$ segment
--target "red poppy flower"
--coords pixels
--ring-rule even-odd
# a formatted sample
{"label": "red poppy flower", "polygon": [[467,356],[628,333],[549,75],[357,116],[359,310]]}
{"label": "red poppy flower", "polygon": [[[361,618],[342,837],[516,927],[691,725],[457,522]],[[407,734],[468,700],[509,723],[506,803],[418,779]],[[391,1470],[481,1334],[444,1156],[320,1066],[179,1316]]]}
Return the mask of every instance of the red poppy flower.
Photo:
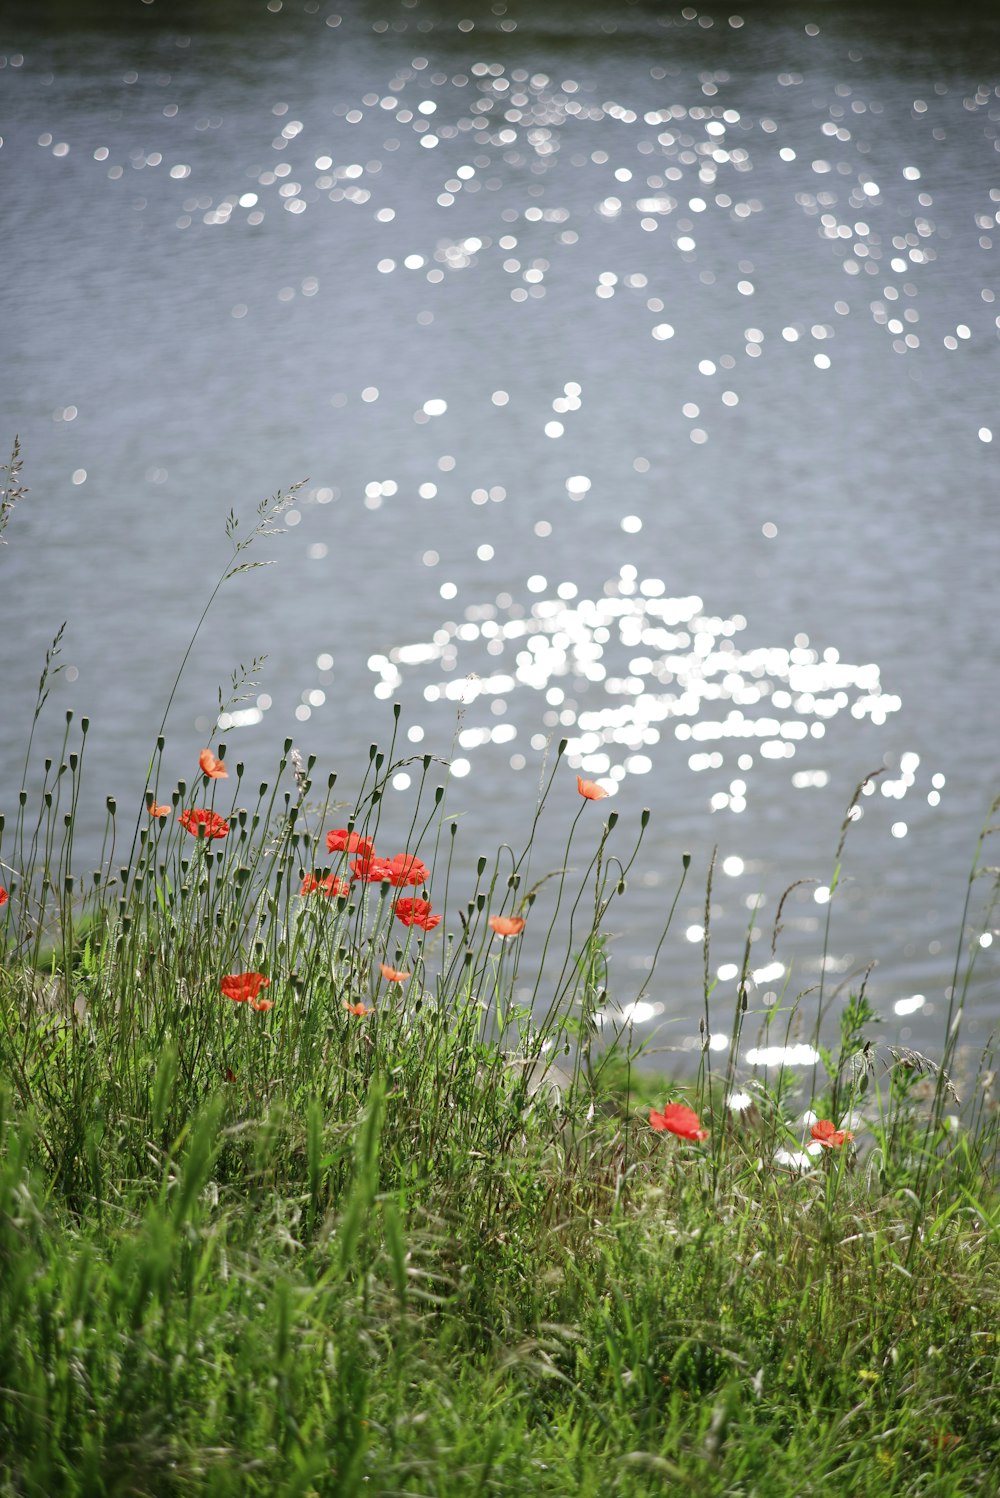
{"label": "red poppy flower", "polygon": [[204,748],[201,752],[199,758],[199,765],[205,776],[211,779],[228,778],[228,772],[223,761],[215,756],[210,749]]}
{"label": "red poppy flower", "polygon": [[580,795],[589,800],[600,800],[608,797],[609,792],[593,781],[584,779],[577,775],[577,788]]}
{"label": "red poppy flower", "polygon": [[205,808],[190,808],[179,815],[180,824],[195,838],[219,839],[226,837],[230,831],[228,821],[216,813]]}
{"label": "red poppy flower", "polygon": [[251,998],[249,1001],[251,1008],[259,1012],[266,1012],[274,1007],[274,1001],[263,999],[255,999]]}
{"label": "red poppy flower", "polygon": [[708,1131],[701,1127],[697,1114],[685,1104],[673,1103],[665,1106],[662,1112],[658,1112],[654,1109],[650,1111],[649,1122],[654,1131],[674,1133],[682,1138],[697,1141],[707,1137]]}
{"label": "red poppy flower", "polygon": [[506,937],[521,934],[526,924],[525,918],[510,916],[490,916],[488,923],[491,929],[501,937]]}
{"label": "red poppy flower", "polygon": [[2,886],[0,886],[0,908],[8,902],[9,896],[8,891]]}
{"label": "red poppy flower", "polygon": [[374,1010],[366,1006],[362,1002],[352,1003],[345,1001],[344,1007],[352,1016],[364,1018]]}
{"label": "red poppy flower", "polygon": [[373,840],[359,835],[346,829],[338,829],[328,832],[326,840],[329,853],[340,852],[357,853],[363,857],[371,855],[374,850]]}
{"label": "red poppy flower", "polygon": [[394,907],[395,916],[406,926],[418,926],[427,931],[434,929],[440,922],[442,918],[440,914],[432,915],[430,901],[408,897],[397,900]]}
{"label": "red poppy flower", "polygon": [[389,880],[396,888],[410,885],[415,887],[426,883],[429,878],[429,869],[417,856],[406,854],[398,854],[388,861],[390,870]]}
{"label": "red poppy flower", "polygon": [[170,805],[161,805],[151,801],[148,807],[148,813],[151,818],[165,818],[171,815],[172,809]]}
{"label": "red poppy flower", "polygon": [[300,892],[303,897],[315,892],[319,892],[331,898],[349,894],[350,886],[348,882],[340,879],[331,874],[322,879],[311,873],[304,879]]}
{"label": "red poppy flower", "polygon": [[[235,1003],[239,1003],[256,1001],[261,990],[270,986],[270,979],[257,971],[226,975],[220,981],[220,992]],[[269,1007],[271,1001],[262,1001]],[[260,1007],[255,1002],[254,1007]]]}
{"label": "red poppy flower", "polygon": [[407,971],[401,971],[396,969],[385,963],[380,964],[381,975],[387,982],[396,983],[401,983],[410,978],[411,973]]}
{"label": "red poppy flower", "polygon": [[237,1078],[236,1073],[230,1068],[226,1066],[225,1073],[225,1078],[226,1082],[231,1084],[236,1082]]}
{"label": "red poppy flower", "polygon": [[392,866],[388,860],[369,855],[365,855],[356,859],[351,865],[351,871],[352,879],[375,883],[391,882]]}
{"label": "red poppy flower", "polygon": [[819,1120],[811,1127],[811,1137],[826,1148],[841,1148],[846,1141],[852,1141],[854,1137],[853,1132],[836,1129],[830,1120]]}

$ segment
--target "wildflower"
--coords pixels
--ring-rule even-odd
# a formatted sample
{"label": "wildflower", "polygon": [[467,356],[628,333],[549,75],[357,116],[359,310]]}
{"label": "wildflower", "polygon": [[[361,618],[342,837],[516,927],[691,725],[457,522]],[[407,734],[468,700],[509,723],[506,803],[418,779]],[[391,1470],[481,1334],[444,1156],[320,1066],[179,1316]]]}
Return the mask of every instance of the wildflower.
{"label": "wildflower", "polygon": [[226,1082],[231,1084],[236,1082],[237,1078],[236,1073],[231,1068],[227,1066],[224,1073]]}
{"label": "wildflower", "polygon": [[707,1137],[708,1131],[701,1127],[697,1114],[685,1104],[673,1103],[665,1106],[662,1112],[658,1112],[654,1109],[650,1111],[649,1122],[654,1131],[662,1132],[669,1131],[683,1138],[696,1141]]}
{"label": "wildflower", "polygon": [[397,900],[394,907],[395,916],[406,926],[418,926],[427,931],[434,929],[440,922],[442,918],[440,914],[432,915],[430,901],[406,897]]}
{"label": "wildflower", "polygon": [[155,818],[162,819],[170,816],[172,809],[170,805],[160,804],[150,801],[148,808],[148,813],[151,818]]}
{"label": "wildflower", "polygon": [[373,840],[359,835],[346,829],[335,829],[327,833],[327,850],[331,853],[337,852],[358,853],[363,857],[371,855],[374,850]]}
{"label": "wildflower", "polygon": [[603,788],[593,781],[584,779],[577,775],[577,788],[580,795],[589,800],[598,800],[607,798],[609,794],[607,790]]}
{"label": "wildflower", "polygon": [[214,840],[226,837],[230,831],[228,821],[216,813],[205,808],[191,808],[180,814],[179,819],[182,826],[193,836],[197,838],[203,837]]}
{"label": "wildflower", "polygon": [[429,869],[417,856],[406,854],[398,854],[388,861],[390,871],[389,880],[396,888],[408,885],[416,886],[427,883],[429,877]]}
{"label": "wildflower", "polygon": [[204,748],[201,752],[199,758],[199,765],[205,776],[211,779],[228,778],[228,773],[223,761],[215,756],[210,749]]}
{"label": "wildflower", "polygon": [[310,874],[305,877],[299,894],[306,896],[315,892],[321,893],[331,898],[348,895],[350,891],[349,883],[331,874],[319,879],[315,874]]}
{"label": "wildflower", "polygon": [[842,1130],[837,1130],[830,1120],[818,1120],[811,1128],[811,1139],[818,1141],[820,1145],[826,1148],[841,1148],[846,1141],[852,1141],[854,1137],[853,1132]]}
{"label": "wildflower", "polygon": [[249,1001],[251,1008],[259,1012],[266,1012],[274,1007],[274,1001],[263,999],[255,999],[251,998]]}
{"label": "wildflower", "polygon": [[270,986],[270,979],[257,971],[226,975],[220,981],[220,992],[235,1003],[251,1002],[255,1008],[260,1008],[262,1004],[271,1007],[271,1001],[258,1001],[258,996],[261,990]]}
{"label": "wildflower", "polygon": [[409,971],[404,971],[398,970],[385,963],[380,963],[381,976],[388,982],[393,983],[401,983],[410,978],[411,974]]}
{"label": "wildflower", "polygon": [[961,1437],[949,1431],[942,1431],[928,1437],[931,1446],[939,1452],[946,1452],[961,1443]]}
{"label": "wildflower", "polygon": [[374,1011],[361,1002],[351,1003],[345,1000],[344,1007],[352,1016],[362,1018]]}
{"label": "wildflower", "polygon": [[351,879],[374,883],[391,882],[392,876],[392,867],[389,860],[383,859],[369,854],[358,857],[351,865]]}
{"label": "wildflower", "polygon": [[502,937],[514,936],[520,934],[527,923],[524,918],[511,916],[490,916],[488,923],[491,929],[497,934]]}
{"label": "wildflower", "polygon": [[0,886],[0,908],[8,902],[9,896],[8,891],[2,886]]}

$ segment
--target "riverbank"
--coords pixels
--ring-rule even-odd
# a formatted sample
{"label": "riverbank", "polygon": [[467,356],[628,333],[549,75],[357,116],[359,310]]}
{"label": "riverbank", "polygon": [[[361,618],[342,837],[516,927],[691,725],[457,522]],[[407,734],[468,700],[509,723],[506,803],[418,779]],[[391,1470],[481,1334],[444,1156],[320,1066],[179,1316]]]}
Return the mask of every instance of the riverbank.
{"label": "riverbank", "polygon": [[[601,790],[554,759],[534,824],[550,796],[572,797],[578,809],[556,870],[529,874],[531,847],[481,862],[474,890],[451,885],[451,828],[425,762],[405,849],[383,846],[380,794],[395,757],[376,753],[347,815],[287,745],[276,777],[251,806],[220,745],[160,802],[155,759],[129,859],[110,856],[88,889],[70,867],[81,757],[67,740],[32,823],[23,804],[5,843],[0,1018],[1,1491],[2,1495],[564,1494],[956,1495],[990,1491],[997,1481],[997,1117],[989,1056],[960,1106],[949,1073],[978,942],[962,930],[952,1011],[936,1058],[882,1047],[865,993],[788,996],[771,1021],[779,1038],[815,1033],[814,1067],[740,1065],[742,1028],[756,1017],[746,964],[721,1073],[706,1046],[696,1081],[683,1087],[641,1071],[628,1025],[610,1035],[606,931],[636,855],[611,859]],[[543,919],[546,984],[521,1003],[525,932]],[[127,847],[133,827],[109,806],[109,849]]]}

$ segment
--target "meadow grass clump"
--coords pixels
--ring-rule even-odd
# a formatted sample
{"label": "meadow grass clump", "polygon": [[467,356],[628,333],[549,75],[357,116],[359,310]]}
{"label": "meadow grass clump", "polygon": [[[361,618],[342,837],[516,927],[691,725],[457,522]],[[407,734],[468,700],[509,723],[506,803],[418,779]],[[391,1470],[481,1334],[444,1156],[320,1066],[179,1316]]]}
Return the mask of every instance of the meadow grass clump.
{"label": "meadow grass clump", "polygon": [[[593,783],[573,778],[556,749],[525,841],[466,867],[446,800],[447,766],[421,757],[404,833],[384,813],[384,790],[403,761],[373,746],[348,800],[286,741],[274,774],[254,786],[217,739],[173,786],[164,783],[165,718],[137,808],[109,804],[99,867],[81,877],[75,847],[87,730],[68,714],[60,752],[0,826],[0,1496],[54,1495],[553,1495],[935,1495],[996,1492],[1000,1475],[997,1120],[989,1052],[961,1107],[952,1096],[960,1014],[981,951],[970,916],[979,888],[997,889],[979,846],[969,882],[946,1030],[938,1058],[879,1044],[866,991],[793,995],[756,1014],[746,951],[723,1070],[712,1071],[707,1019],[697,1078],[655,1077],[617,1011],[606,939],[650,820],[645,812],[627,846]],[[813,1070],[743,1061],[746,1025],[787,1042],[793,1020],[814,1024]],[[554,797],[577,807],[555,869],[533,867]],[[657,954],[660,963],[689,861],[685,855]],[[58,640],[40,681],[37,723],[57,660]]]}

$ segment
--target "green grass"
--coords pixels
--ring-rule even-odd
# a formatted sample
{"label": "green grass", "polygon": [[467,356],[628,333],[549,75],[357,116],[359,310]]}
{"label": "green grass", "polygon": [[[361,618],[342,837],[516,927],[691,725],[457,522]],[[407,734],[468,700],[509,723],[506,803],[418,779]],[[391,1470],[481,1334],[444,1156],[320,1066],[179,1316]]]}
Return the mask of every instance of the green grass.
{"label": "green grass", "polygon": [[[617,1040],[598,1030],[615,994],[605,946],[649,817],[622,850],[616,816],[577,790],[557,750],[520,850],[504,847],[471,878],[458,858],[446,770],[419,760],[406,836],[386,847],[382,792],[398,769],[395,744],[371,753],[345,805],[286,744],[275,776],[250,787],[241,768],[160,788],[166,714],[150,765],[147,798],[171,814],[109,806],[100,867],[81,878],[74,860],[87,727],[70,716],[59,755],[36,778],[29,745],[24,794],[0,824],[0,1495],[743,1495],[743,1498],[949,1498],[1000,1488],[999,1137],[989,1054],[960,1109],[950,1092],[962,1008],[981,950],[973,917],[981,889],[992,920],[997,874],[976,854],[959,934],[952,1004],[935,1058],[880,1046],[864,990],[786,997],[770,1017],[755,1013],[746,956],[723,1071],[710,1072],[711,1052],[687,1085],[652,1075],[624,1032]],[[816,1029],[822,1054],[814,1073],[752,1073],[739,1063],[741,1031],[796,1020]],[[335,826],[375,839],[379,854],[406,851],[427,865],[417,888],[349,880],[352,855],[326,849]],[[703,1121],[701,1141],[653,1131],[648,1109],[683,1100]],[[553,798],[579,808],[554,867],[536,867]],[[850,1128],[855,1141],[800,1158],[813,1114]],[[257,972],[270,979],[260,1011],[219,991],[226,974]],[[426,893],[443,923],[425,933],[393,913],[396,899]],[[177,815],[185,808],[213,808],[229,830],[219,840],[194,839]],[[344,879],[348,893],[301,895],[307,877]],[[57,669],[58,639],[46,663],[31,733]],[[526,934],[500,938],[490,916],[520,915]],[[411,974],[403,984],[386,982],[380,965]]]}

